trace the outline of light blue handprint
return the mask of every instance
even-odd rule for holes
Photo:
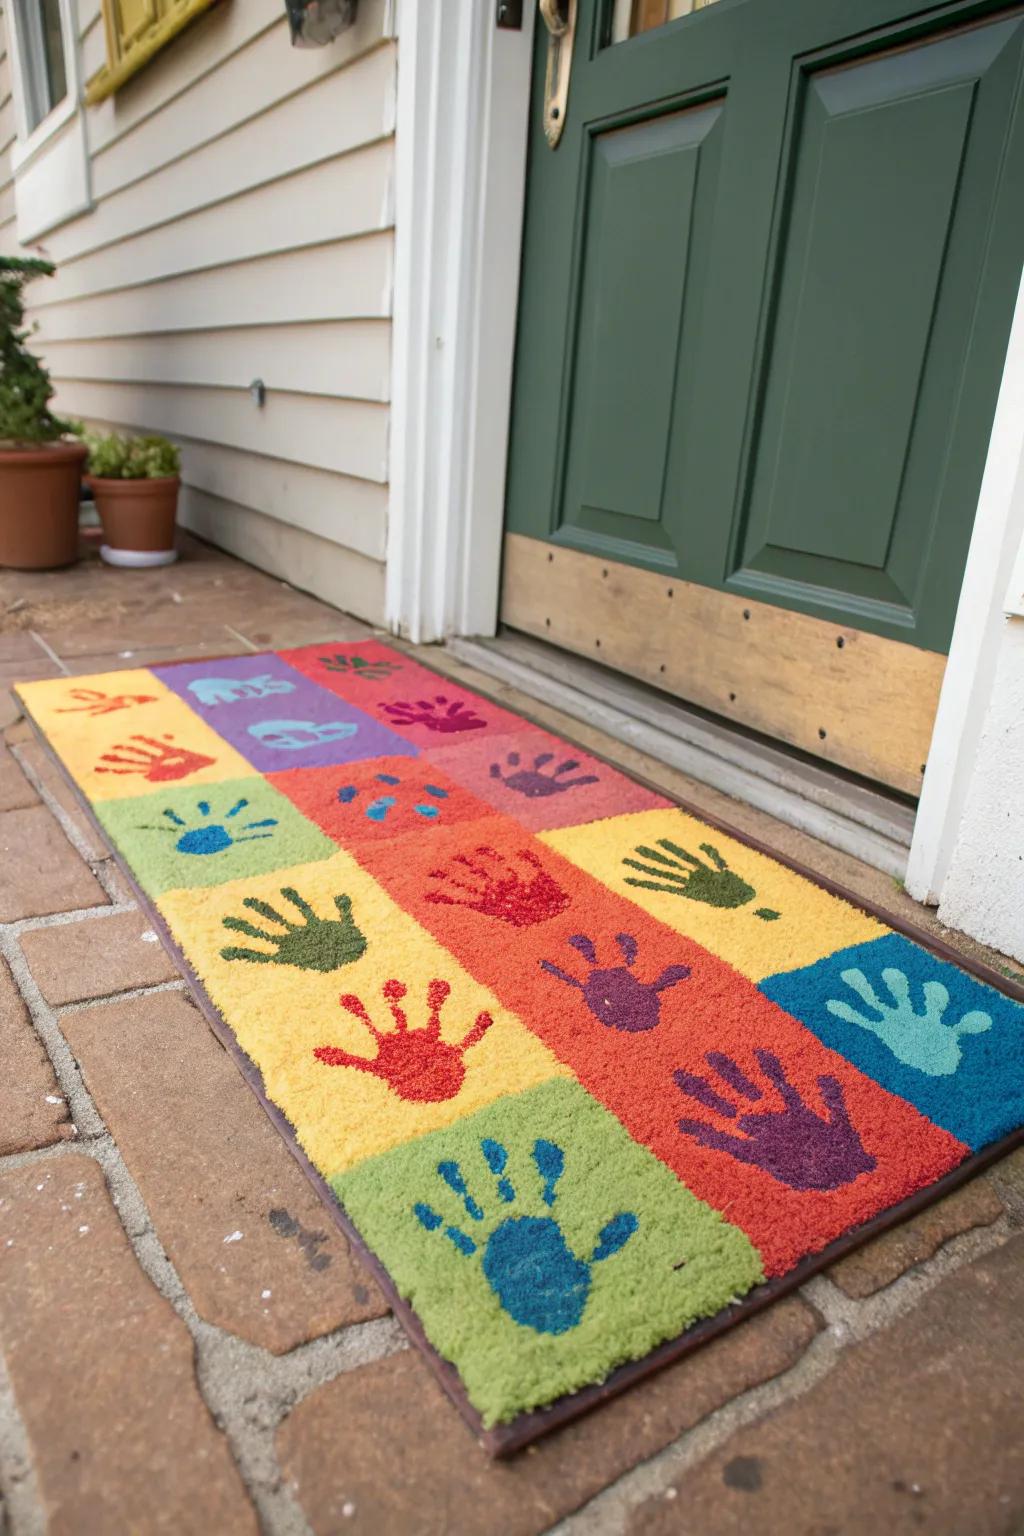
[[[261,721],[249,726],[247,731],[264,746],[285,750],[300,750],[337,740],[346,740],[357,734],[359,727],[357,723],[345,721],[317,722],[288,719]]]
[[[911,998],[908,977],[902,970],[887,967],[880,973],[893,1001],[883,1003],[862,970],[853,968],[842,971],[841,978],[878,1017],[866,1016],[843,1000],[831,999],[826,1002],[827,1011],[841,1020],[868,1030],[879,1038],[901,1062],[930,1076],[942,1076],[954,1073],[961,1062],[960,1036],[985,1033],[993,1026],[990,1015],[978,1009],[965,1013],[956,1024],[945,1024],[944,1016],[950,1000],[948,989],[940,981],[925,981],[922,987],[924,1006],[921,1012],[916,1011]]]
[[[283,678],[276,678],[268,673],[255,677],[238,679],[209,676],[197,679],[187,685],[200,703],[208,707],[242,700],[263,698],[275,694],[289,693],[295,690],[295,684]]]

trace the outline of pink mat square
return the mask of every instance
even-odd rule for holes
[[[485,801],[533,832],[581,824],[610,816],[670,805],[669,801],[598,760],[538,728],[524,724],[518,730],[442,747],[425,746],[426,757]]]

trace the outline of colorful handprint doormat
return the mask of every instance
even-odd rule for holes
[[[372,641],[25,684],[19,694],[200,984],[199,1000],[369,1261],[448,1389],[493,1451],[518,1446],[762,1304],[854,1240],[947,1187],[1024,1124],[1024,1005],[994,973],[984,981],[820,883],[394,649]]]

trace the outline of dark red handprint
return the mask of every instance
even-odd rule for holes
[[[472,1027],[457,1046],[440,1039],[440,1011],[452,988],[442,978],[429,981],[427,994],[428,1018],[426,1026],[409,1031],[407,1016],[399,1004],[408,991],[404,984],[392,978],[381,988],[396,1024],[396,1030],[386,1033],[376,1029],[360,999],[351,993],[340,996],[340,1005],[365,1023],[377,1044],[377,1054],[370,1060],[334,1046],[315,1047],[314,1056],[325,1065],[356,1068],[381,1078],[401,1098],[410,1102],[441,1102],[457,1096],[465,1077],[464,1054],[481,1040],[494,1021],[488,1011],[479,1012]]]
[[[456,854],[447,867],[430,870],[430,877],[443,882],[447,889],[427,892],[425,899],[431,903],[466,907],[487,916],[498,918],[516,927],[531,926],[557,916],[569,905],[570,898],[544,869],[537,855],[527,847],[507,856],[483,844],[472,851],[474,855]]]
[[[718,1091],[708,1078],[679,1069],[673,1078],[682,1091],[713,1112],[732,1121],[741,1135],[721,1131],[702,1120],[682,1118],[677,1125],[683,1134],[692,1136],[702,1145],[726,1152],[740,1161],[756,1166],[790,1187],[799,1190],[834,1190],[875,1169],[876,1159],[866,1151],[847,1114],[842,1084],[829,1074],[817,1077],[818,1087],[827,1116],[810,1109],[787,1078],[780,1060],[767,1050],[757,1049],[754,1053],[766,1078],[773,1084],[784,1106],[781,1110],[763,1110],[740,1114],[735,1103]],[[705,1053],[706,1061],[726,1088],[751,1103],[759,1103],[765,1094],[728,1055],[712,1051]]]
[[[420,725],[432,731],[444,734],[451,734],[485,727],[486,721],[473,711],[471,707],[459,700],[450,701],[445,695],[438,695],[433,698],[416,701],[398,701],[380,706],[381,710],[398,726]]]
[[[117,743],[112,751],[102,754],[95,772],[126,775],[139,774],[148,781],[156,783],[178,780],[214,764],[217,759],[177,746],[163,744],[172,742],[171,735],[165,735],[162,741],[150,736],[133,734],[126,743]]]

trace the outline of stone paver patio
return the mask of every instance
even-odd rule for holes
[[[1017,1153],[928,1211],[808,1282],[802,1291],[506,1465],[491,1463],[437,1387],[203,1019],[114,865],[7,693],[10,682],[367,634],[365,626],[208,547],[187,540],[180,565],[150,574],[109,571],[91,554],[70,572],[0,575],[0,1084],[0,1533],[88,1536],[206,1533],[539,1536],[539,1532],[783,1536],[1020,1536],[1024,1523],[1024,1153]],[[887,878],[433,652],[428,659],[572,736],[1017,976],[1020,968],[939,926]]]

